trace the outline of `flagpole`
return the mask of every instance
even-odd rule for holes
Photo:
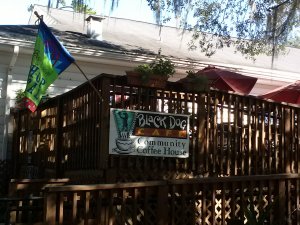
[[[103,101],[103,99],[100,93],[97,89],[93,84],[89,78],[88,80],[88,77],[86,75],[76,62],[75,60],[73,63],[79,70],[83,75],[89,83],[93,89],[94,89],[101,101]]]
[[[86,79],[90,85],[94,90],[97,94],[100,100],[103,101],[103,99],[100,93],[97,89],[93,84],[89,78],[88,80],[88,77],[86,75],[76,62],[75,60],[74,62],[72,63],[76,66]],[[43,20],[43,17],[39,15],[37,11],[34,11],[34,13],[38,18],[39,20]]]

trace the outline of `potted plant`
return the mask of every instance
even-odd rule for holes
[[[20,89],[16,91],[15,106],[16,109],[21,109],[25,108],[25,103],[24,99],[25,95],[25,91],[22,89]]]
[[[149,87],[164,88],[169,77],[173,76],[175,72],[175,66],[169,59],[161,57],[158,57],[158,58],[149,64],[142,64],[135,67],[133,71],[126,71],[128,84],[135,85],[145,86]]]
[[[186,71],[187,75],[185,78],[179,80],[178,82],[182,83],[182,85],[186,90],[194,92],[207,92],[210,90],[209,83],[208,79],[205,77],[198,74],[192,70],[188,70],[190,71]]]

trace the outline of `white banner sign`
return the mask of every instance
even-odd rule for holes
[[[110,127],[109,148],[110,154],[127,155],[153,156],[187,158],[189,155],[189,115],[171,114],[152,112],[131,110],[117,109],[112,108],[110,112]]]

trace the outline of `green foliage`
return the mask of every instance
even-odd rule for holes
[[[25,91],[22,89],[18,89],[16,92],[16,103],[20,103],[23,102],[25,95]]]
[[[86,13],[86,14],[95,15],[96,13],[96,11],[89,7],[88,6],[86,3],[86,1],[82,0],[72,0],[72,3],[71,4],[75,12]]]
[[[137,66],[134,70],[138,72],[142,75],[142,80],[146,81],[151,76],[160,76],[168,78],[172,76],[175,72],[175,66],[169,59],[161,57],[158,57],[158,58],[149,64],[142,64]]]
[[[134,70],[142,74],[149,75],[153,74],[153,72],[149,64],[140,64],[142,65],[138,65]]]
[[[198,76],[197,76],[195,71],[193,70],[188,70],[187,72],[186,70],[187,76],[185,77],[193,79],[197,79]]]
[[[167,77],[168,78],[172,76],[175,72],[175,66],[169,59],[161,57],[160,57],[154,61],[150,64],[150,68],[152,69],[153,73],[154,74],[155,74]]]
[[[172,17],[181,18],[181,27],[189,30],[193,32],[193,37],[189,44],[190,49],[194,50],[198,48],[202,52],[211,57],[219,49],[226,47],[234,46],[238,52],[240,52],[248,58],[255,59],[255,56],[261,54],[274,54],[282,51],[287,43],[288,34],[300,25],[299,13],[300,11],[300,3],[298,0],[282,1],[276,1],[256,0],[257,1],[242,0],[238,1],[234,0],[221,1],[223,0],[204,0],[200,1],[196,0],[147,0],[149,6],[155,13],[158,25],[168,20]]]
[[[16,92],[15,104],[17,108],[22,108],[26,105],[25,104],[24,98],[26,97],[25,95],[25,91],[22,89],[18,89]],[[49,94],[46,93],[46,94],[42,96],[41,103],[42,103],[46,102],[49,98]]]
[[[288,45],[291,47],[300,48],[300,32],[295,33],[293,36],[292,34],[288,41]]]
[[[19,108],[21,109],[25,107],[25,99],[24,101],[25,95],[25,91],[23,89],[19,89],[16,91],[15,104],[15,108]]]
[[[209,80],[204,76],[202,76],[198,74],[194,71],[193,70],[189,70],[185,72],[187,73],[187,75],[184,80],[184,83],[188,83],[187,86],[194,91],[204,91],[206,92],[210,90]]]
[[[192,51],[198,49],[207,56],[211,56],[224,47],[235,47],[236,51],[241,53],[247,58],[253,59],[260,54],[274,55],[282,51],[288,42],[288,35],[296,29],[300,24],[299,14],[300,10],[300,2],[297,0],[284,1],[250,0],[229,0],[225,1],[221,0],[147,0],[149,7],[154,12],[157,24],[160,25],[168,21],[173,17],[180,22],[180,27],[193,32],[193,36],[189,43],[189,47]],[[88,7],[89,0],[73,0],[72,4],[76,12],[83,12],[93,14],[95,11]],[[111,10],[114,10],[118,5],[119,0],[111,0]],[[57,6],[60,0],[49,0],[49,4],[53,2],[57,2]]]
[[[143,64],[139,65],[133,70],[139,73],[140,75],[141,73],[141,79],[143,82],[147,82],[148,81],[150,76],[153,75],[153,72],[149,64]]]

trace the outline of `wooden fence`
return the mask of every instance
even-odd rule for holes
[[[244,96],[213,90],[207,93],[196,93],[185,90],[178,83],[170,82],[165,90],[131,86],[127,85],[126,77],[107,75],[103,74],[92,81],[101,94],[101,100],[87,82],[67,93],[49,100],[34,113],[30,113],[26,110],[15,113],[14,152],[14,166],[15,176],[52,177],[63,177],[78,178],[83,170],[86,180],[97,182],[135,181],[186,178],[208,176],[254,175],[288,173],[299,173],[299,128],[299,108],[273,102],[269,102],[250,96]],[[119,156],[108,154],[109,119],[109,111],[110,107],[160,112],[190,114],[190,157],[186,159],[165,158],[161,157]]]
[[[234,220],[246,221],[245,213],[252,205],[259,219],[263,214],[267,215],[263,224],[300,225],[299,196],[300,175],[296,174],[271,175],[242,176],[211,178],[195,178],[180,180],[139,182],[129,183],[107,184],[55,186],[47,187],[44,191],[44,208],[39,199],[31,199],[30,206],[23,200],[23,208],[27,206],[22,213],[17,213],[11,223],[29,222],[33,224],[46,224],[50,225],[61,224],[94,224],[117,225],[130,224],[135,225],[139,224],[168,225],[229,225]],[[24,220],[25,215],[30,219]],[[270,205],[271,210],[267,213]]]
[[[244,219],[244,211],[253,203],[256,212],[263,212],[266,207],[274,204],[271,215],[266,218],[267,225],[279,220],[288,225],[300,224],[299,203],[299,171],[300,143],[299,108],[289,105],[266,101],[252,96],[245,96],[214,90],[204,93],[188,91],[178,83],[169,82],[165,90],[128,85],[125,77],[102,74],[91,81],[99,91],[101,99],[87,83],[80,86],[69,92],[51,99],[41,105],[34,114],[25,110],[16,112],[14,119],[13,173],[15,178],[69,178],[70,186],[50,187],[43,192],[44,205],[36,212],[30,211],[25,215],[37,215],[33,223],[56,224],[184,224],[230,225],[229,219]],[[110,108],[129,109],[190,115],[190,155],[187,159],[177,158],[133,156],[123,155],[110,155],[108,149]],[[41,206],[40,197],[29,204]],[[77,186],[72,184],[86,184]]]

